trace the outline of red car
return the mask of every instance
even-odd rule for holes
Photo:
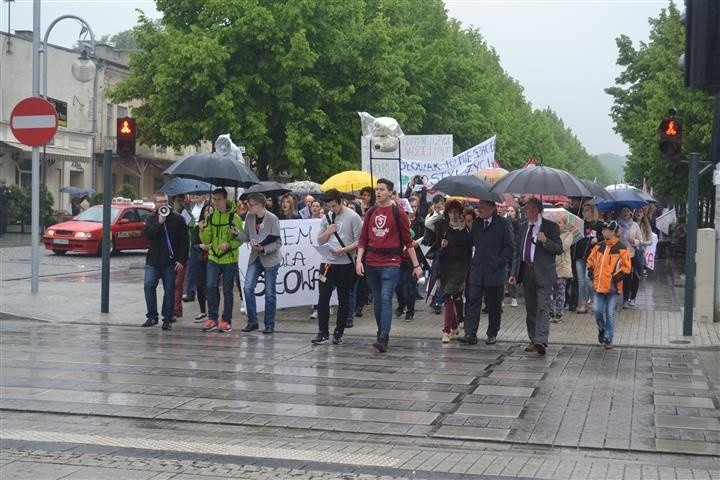
[[[103,205],[96,205],[86,210],[70,221],[57,224],[47,228],[43,238],[46,250],[51,250],[58,255],[62,255],[70,251],[101,255]],[[127,203],[112,203],[111,208],[111,230],[112,234],[111,253],[115,253],[121,250],[132,249],[148,249],[149,241],[143,234],[145,219],[154,212],[150,206]]]

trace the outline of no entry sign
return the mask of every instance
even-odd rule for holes
[[[57,113],[52,104],[42,98],[36,97],[29,97],[19,102],[12,111],[10,121],[11,130],[15,137],[22,143],[32,147],[47,144],[54,136],[58,127],[58,120]]]

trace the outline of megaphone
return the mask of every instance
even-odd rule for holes
[[[167,205],[163,205],[158,208],[158,215],[163,217],[167,217],[172,212],[171,208]]]

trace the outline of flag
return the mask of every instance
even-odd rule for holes
[[[500,162],[498,160],[495,156],[493,160],[494,168],[502,168],[502,166]]]
[[[537,159],[535,155],[533,154],[528,160],[524,166],[523,168],[531,168],[537,166]]]

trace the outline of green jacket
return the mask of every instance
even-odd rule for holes
[[[226,264],[237,263],[239,254],[238,249],[242,243],[233,236],[231,232],[230,223],[234,224],[238,231],[243,230],[243,223],[242,219],[235,211],[234,207],[229,206],[229,211],[225,212],[215,211],[205,221],[206,225],[199,235],[201,243],[211,245],[208,255],[208,260],[220,264]],[[229,243],[230,249],[223,253],[218,246],[223,243]]]

